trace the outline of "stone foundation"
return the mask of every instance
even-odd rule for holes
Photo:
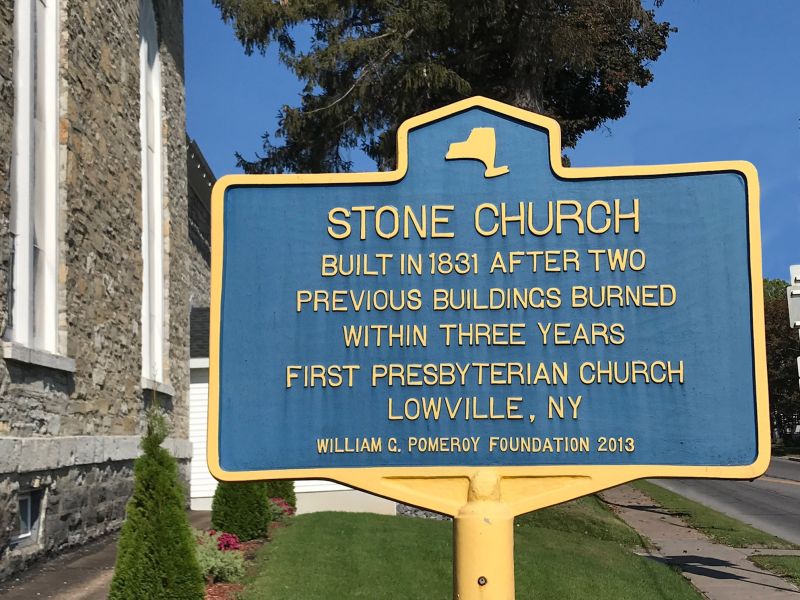
[[[46,556],[87,542],[119,528],[124,518],[126,501],[133,489],[133,461],[123,461],[98,465],[91,465],[30,473],[17,477],[0,479],[0,528],[7,532],[12,529],[17,518],[16,492],[39,490],[43,497],[37,538],[15,546],[10,543],[7,535],[4,543],[0,542],[0,580],[19,570],[26,568],[30,563]]]
[[[416,518],[420,518],[447,521],[452,520],[452,517],[436,512],[427,510],[404,504],[398,502],[396,512],[397,516],[404,516]]]
[[[139,437],[133,436],[100,436],[95,437],[45,438],[0,438],[0,469],[13,472],[0,476],[0,581],[25,568],[33,562],[72,547],[78,546],[119,529],[125,517],[125,507],[133,489],[133,460],[138,454]],[[35,536],[17,543],[11,538],[18,519],[17,510],[18,493],[36,493],[42,501],[38,511],[39,518]],[[188,482],[189,446],[185,440],[168,440],[164,445],[178,457],[182,480]],[[20,457],[14,468],[8,467],[13,457]]]

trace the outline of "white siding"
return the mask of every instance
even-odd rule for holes
[[[216,481],[208,471],[206,459],[207,439],[208,370],[206,368],[198,369],[191,369],[189,429],[189,434],[192,445],[192,452],[190,489],[191,499],[212,498],[216,488]],[[297,481],[295,487],[297,493],[347,490],[351,488],[329,481],[315,480]]]
[[[206,456],[208,385],[208,369],[193,369],[192,373],[189,398],[190,402],[189,419],[189,438],[192,444],[192,455],[190,477],[190,496],[192,500],[196,498],[212,498],[216,487],[216,481],[211,475],[207,467]]]
[[[338,491],[349,490],[353,488],[333,482],[324,480],[301,480],[295,482],[295,492],[298,494],[309,492],[319,492]]]
[[[211,504],[217,483],[208,470],[206,459],[207,437],[208,381],[207,359],[192,359],[190,392],[189,429],[189,438],[192,445],[192,455],[190,475],[190,497],[193,510],[210,510]],[[303,480],[295,483],[299,512],[314,512],[320,510],[338,510],[395,514],[395,503],[357,491],[346,486],[323,480]]]

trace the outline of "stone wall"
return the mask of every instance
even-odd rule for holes
[[[141,366],[142,223],[139,114],[139,2],[111,0],[60,1],[60,177],[59,353],[69,358],[54,369],[3,351],[7,360],[0,359],[0,579],[40,556],[85,542],[120,527],[132,485],[132,468],[151,391],[142,389]],[[155,0],[161,47],[165,273],[165,374],[174,395],[159,394],[163,405],[168,410],[175,447],[185,469],[188,456],[189,320],[190,293],[199,277],[188,232],[182,14],[181,0]],[[11,133],[13,118],[13,2],[0,2],[0,330],[7,310],[8,238]],[[11,550],[9,540],[16,518],[17,491],[42,489],[46,499],[40,543]]]
[[[0,419],[13,436],[57,436],[63,434],[62,422],[68,419],[70,408],[73,404],[71,400],[71,393],[73,389],[73,378],[71,373],[13,361],[1,362],[5,367],[5,379],[0,398]]]
[[[0,334],[5,331],[8,314],[8,278],[10,270],[10,245],[11,241],[9,233],[10,205],[10,186],[14,91],[13,74],[13,11],[11,3],[1,3],[0,8]],[[3,548],[13,525],[15,503],[12,503],[12,481],[0,475],[0,549]],[[6,414],[13,401],[7,402],[0,400],[0,436],[7,434],[10,429],[10,416]],[[8,398],[10,378],[4,361],[0,361],[0,398]],[[4,567],[0,566],[0,578]],[[3,561],[0,556],[0,565]]]
[[[205,260],[202,254],[195,248],[192,253],[190,265],[190,295],[191,307],[210,307],[210,269],[209,265]]]
[[[2,2],[0,6],[0,336],[5,330],[7,322],[8,299],[7,295],[11,239],[9,233],[10,205],[10,184],[14,94],[13,73],[13,14],[12,3]],[[0,398],[5,396],[8,384],[5,364],[0,360]],[[10,426],[0,410],[0,436],[9,431]]]
[[[419,508],[401,503],[398,503],[396,507],[396,515],[401,516],[437,520],[452,520],[452,517],[440,513]]]
[[[169,257],[165,275],[168,279],[167,289],[169,309],[166,323],[167,333],[164,351],[169,361],[164,370],[176,393],[172,403],[172,435],[188,439],[189,344],[188,346],[191,278],[190,259],[193,250],[188,234],[188,192],[187,187],[183,42],[183,9],[181,0],[158,0],[155,5],[159,23],[159,35],[161,42],[161,69],[163,102],[163,124],[162,137],[165,148],[165,249]]]
[[[36,542],[10,550],[7,538],[0,538],[0,581],[41,558],[82,544],[119,529],[123,521],[127,502],[133,490],[133,461],[139,454],[140,436],[75,436],[56,438],[0,438],[0,471],[13,472],[11,477],[0,477],[0,530],[11,531],[17,518],[16,495],[18,491],[41,490],[45,508],[41,512],[40,536]],[[167,439],[163,445],[179,460],[179,470],[184,482],[188,480],[190,445],[187,440]]]
[[[0,526],[10,526],[16,518],[16,491],[41,489],[45,507],[40,537],[35,544],[20,547],[8,553],[5,560],[0,560],[0,580],[26,567],[31,563],[43,557],[87,542],[118,529],[121,525],[127,500],[133,489],[133,460],[118,462],[77,466],[21,475],[13,479],[0,480],[0,506],[9,506],[10,510],[0,517]]]
[[[75,359],[74,389],[61,424],[60,435],[130,435],[142,429],[141,351],[141,293],[142,287],[140,142],[139,138],[138,3],[102,2],[68,3],[62,26],[66,36],[62,53],[62,152],[64,160],[62,211],[65,225],[63,277],[66,355]],[[182,6],[173,0],[157,4],[161,41],[164,160],[164,214],[166,299],[164,356],[167,381],[177,393],[172,401],[175,435],[187,435],[188,353],[185,340],[188,330],[188,257],[184,117],[183,73]]]
[[[140,313],[142,286],[141,229],[141,185],[139,129],[138,4],[106,1],[101,9],[98,2],[68,3],[62,26],[67,35],[66,48],[62,48],[62,118],[61,129],[66,148],[65,197],[60,208],[65,215],[65,268],[67,355],[75,359],[74,389],[62,421],[61,435],[134,434],[138,429],[140,405],[141,349]]]

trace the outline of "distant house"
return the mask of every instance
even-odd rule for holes
[[[208,239],[198,234],[208,220],[208,206],[191,195],[204,176],[192,166],[204,162],[197,146],[185,138],[182,3],[169,0],[93,0],[4,0],[0,5],[0,381],[0,578],[5,578],[37,558],[75,546],[120,527],[133,483],[133,460],[138,454],[146,407],[157,401],[167,412],[172,430],[167,444],[187,470],[189,456],[189,315],[191,305],[208,306]]]

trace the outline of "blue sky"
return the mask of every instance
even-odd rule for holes
[[[655,81],[645,89],[634,88],[627,116],[583,137],[575,149],[568,152],[574,166],[631,165],[743,159],[752,162],[760,173],[764,276],[788,279],[788,265],[800,263],[800,44],[800,0],[668,0],[657,14],[680,29],[670,40],[666,53],[653,66]],[[296,104],[300,85],[278,62],[274,51],[247,56],[209,0],[185,2],[185,29],[187,121],[188,134],[197,140],[216,176],[236,172],[234,151],[252,157],[261,147],[261,134],[275,129],[278,110],[284,104]],[[354,155],[356,170],[374,170],[374,164]]]

